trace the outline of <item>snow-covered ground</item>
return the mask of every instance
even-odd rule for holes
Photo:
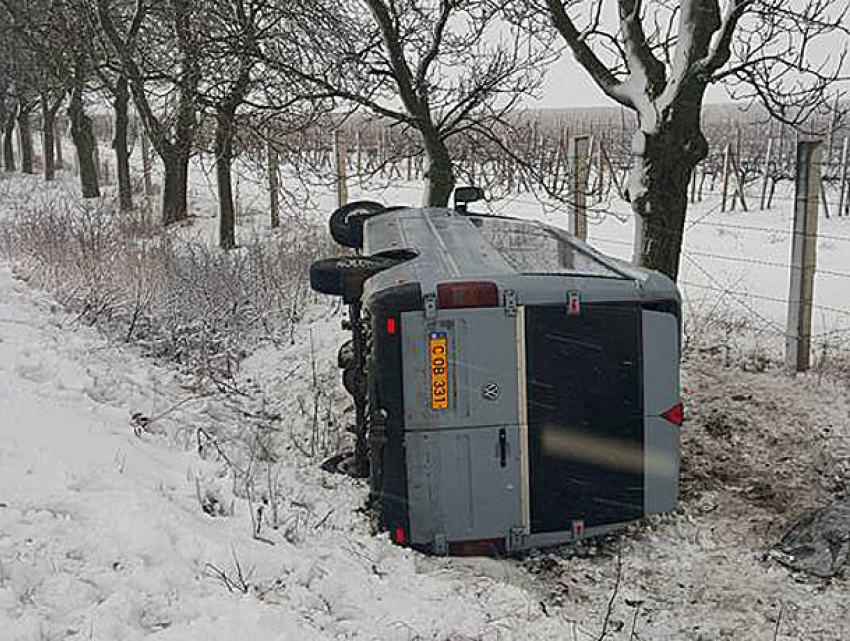
[[[132,345],[116,344],[13,276],[8,263],[0,267],[0,638],[8,639],[333,639],[600,639],[604,629],[608,639],[781,639],[844,640],[850,627],[850,580],[814,581],[793,574],[771,559],[770,548],[801,514],[847,492],[850,481],[850,410],[846,380],[813,376],[792,380],[777,372],[747,373],[698,356],[686,364],[683,379],[690,418],[683,431],[682,509],[590,546],[537,553],[518,560],[429,558],[370,535],[363,482],[325,473],[305,449],[306,427],[298,407],[315,399],[318,388],[328,408],[318,421],[345,421],[345,401],[332,360],[343,337],[338,310],[322,301],[306,312],[289,345],[265,348],[248,357],[233,384],[244,393],[234,398],[197,388],[193,379],[169,365],[142,358]],[[692,251],[787,263],[788,209],[720,215],[709,202],[693,215],[725,225],[693,225],[686,243]],[[252,463],[275,482],[249,502],[238,486],[242,481],[207,436],[244,432],[260,407],[267,417],[275,454]],[[698,259],[727,288],[767,297],[745,299],[758,315],[780,325],[785,313],[765,298],[786,296],[787,271],[703,256]],[[632,224],[606,215],[596,218],[589,237],[605,251],[627,257]],[[247,181],[242,185],[243,235],[264,232],[264,204],[258,179],[253,197]],[[194,225],[181,233],[212,234],[214,208],[202,180],[193,186]],[[493,206],[498,212],[536,215],[560,224],[563,211],[541,206],[526,196]],[[17,176],[0,189],[0,211],[40,183]],[[363,195],[389,202],[418,202],[418,184],[385,191],[363,190]],[[840,242],[821,241],[821,265],[838,271],[846,260]],[[819,277],[819,301],[830,295],[835,307],[850,307],[850,288],[831,288]],[[332,204],[332,195],[321,191],[312,213],[297,214],[308,224]],[[720,298],[705,299],[685,289],[692,306],[716,307]],[[837,220],[826,224],[830,235],[850,235],[850,224]],[[66,183],[57,184],[52,197],[73,197]],[[708,286],[686,263],[684,279]],[[130,419],[136,413],[153,421],[143,427]]]

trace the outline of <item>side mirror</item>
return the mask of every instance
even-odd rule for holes
[[[472,202],[476,202],[484,198],[484,194],[482,188],[471,186],[464,187],[459,187],[455,189],[454,194],[455,209],[459,212],[466,213],[468,203]]]

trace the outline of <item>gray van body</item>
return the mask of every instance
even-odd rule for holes
[[[372,455],[378,465],[397,470],[373,482],[373,493],[393,498],[397,507],[380,517],[384,530],[401,532],[406,544],[446,554],[465,542],[489,542],[507,553],[599,535],[649,514],[673,511],[678,503],[679,427],[663,416],[679,402],[680,298],[674,283],[664,276],[603,255],[565,231],[538,222],[467,214],[445,209],[395,208],[365,220],[363,255],[395,255],[406,250],[409,259],[366,280],[362,297],[363,307],[384,314],[373,324],[374,342],[379,344],[388,314],[397,320],[397,357],[390,373],[386,354],[381,362],[384,391],[378,390],[372,402],[376,411],[396,398],[395,445]],[[497,307],[440,309],[437,296],[437,285],[470,281],[496,283],[500,297]],[[433,409],[428,341],[436,336],[447,339],[449,403],[445,409]],[[418,302],[395,309],[382,302],[413,288]]]

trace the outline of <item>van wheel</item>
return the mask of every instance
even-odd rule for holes
[[[310,268],[310,280],[311,288],[318,292],[331,295],[343,296],[345,302],[350,303],[359,299],[362,293],[363,283],[372,276],[398,263],[389,258],[373,257],[351,256],[315,261]]]
[[[356,400],[364,399],[366,394],[366,384],[363,373],[353,367],[348,367],[343,372],[343,385],[347,392]]]
[[[358,249],[362,248],[363,242],[363,220],[386,208],[379,203],[371,201],[357,201],[343,206],[334,211],[329,220],[329,226],[331,235],[338,244],[349,248]]]
[[[337,359],[337,364],[340,369],[346,369],[352,366],[354,362],[354,345],[353,340],[347,340],[339,349]]]

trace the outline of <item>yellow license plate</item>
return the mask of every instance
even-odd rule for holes
[[[449,397],[448,374],[449,369],[448,348],[448,335],[444,332],[432,332],[429,339],[429,366],[430,374],[431,410],[446,410],[449,406]]]

